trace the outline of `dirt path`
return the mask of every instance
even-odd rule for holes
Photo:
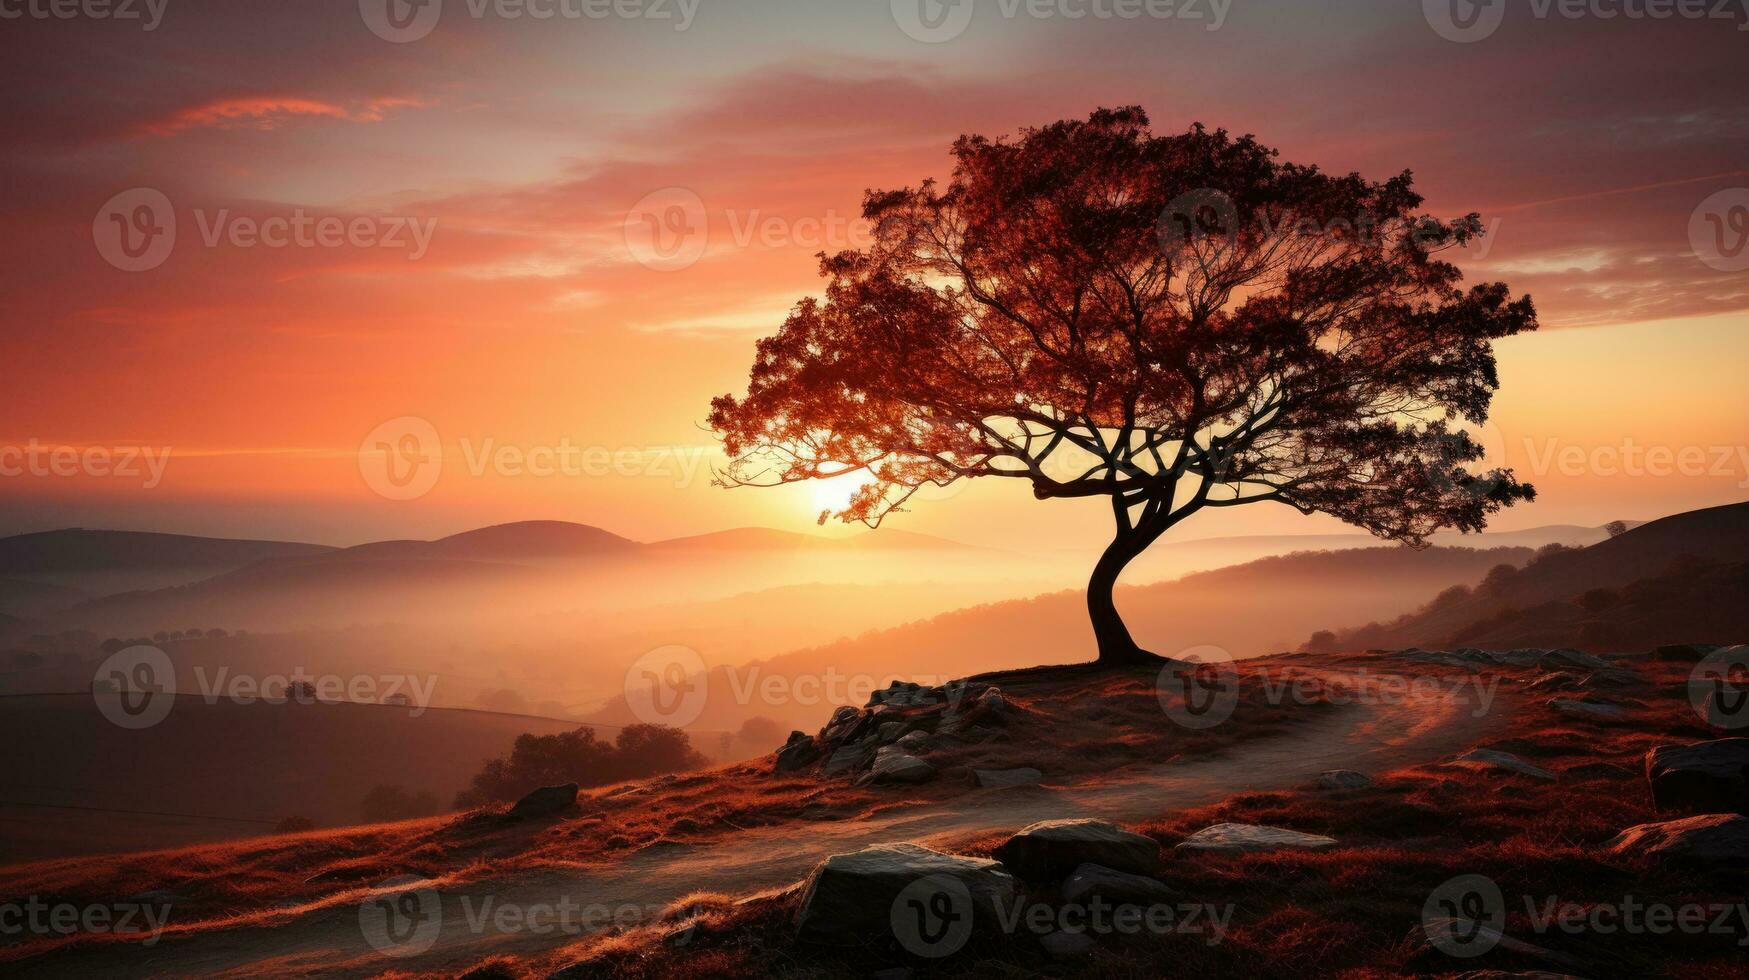
[[[898,809],[870,819],[757,828],[721,844],[670,847],[634,854],[613,872],[527,872],[420,892],[416,920],[430,923],[384,954],[368,943],[358,895],[297,910],[275,924],[207,927],[192,935],[167,937],[154,947],[110,944],[69,949],[8,968],[13,976],[367,976],[390,969],[443,971],[464,968],[493,954],[542,952],[573,941],[629,908],[639,915],[695,890],[747,893],[794,883],[825,857],[876,843],[907,840],[947,844],[951,840],[1053,818],[1095,816],[1121,822],[1155,818],[1169,811],[1211,802],[1236,792],[1296,787],[1325,770],[1340,768],[1377,772],[1452,755],[1502,726],[1514,705],[1497,701],[1487,713],[1449,688],[1391,704],[1349,705],[1323,714],[1287,735],[1243,744],[1214,757],[1122,771],[1109,779],[1036,789],[979,791],[944,803]]]

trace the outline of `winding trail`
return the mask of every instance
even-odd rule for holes
[[[368,943],[358,893],[298,909],[271,923],[213,924],[187,934],[166,936],[154,947],[112,942],[67,948],[7,967],[10,976],[370,976],[387,970],[458,971],[496,954],[537,954],[575,941],[587,932],[583,909],[598,914],[593,923],[606,925],[613,910],[633,907],[640,913],[699,889],[741,894],[793,884],[825,857],[882,842],[917,841],[943,846],[956,839],[1062,817],[1099,817],[1120,822],[1154,819],[1172,810],[1207,804],[1236,793],[1297,787],[1325,770],[1344,768],[1373,773],[1448,757],[1501,729],[1518,703],[1504,689],[1484,712],[1469,689],[1454,690],[1449,682],[1436,691],[1415,691],[1396,703],[1348,704],[1323,713],[1285,735],[1244,742],[1215,756],[1120,771],[1107,778],[1031,789],[978,791],[943,802],[894,809],[872,818],[838,822],[816,821],[753,829],[717,844],[673,846],[635,853],[612,872],[528,871],[421,891],[424,927],[386,955]],[[554,910],[569,908],[568,930],[553,923]],[[545,917],[524,922],[522,914],[536,910]],[[398,891],[364,896],[393,899]]]

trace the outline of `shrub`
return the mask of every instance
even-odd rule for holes
[[[550,735],[523,734],[516,739],[510,757],[491,760],[473,779],[471,786],[457,795],[456,806],[463,808],[503,801],[512,801],[539,787],[574,782],[587,787],[702,767],[706,760],[692,747],[689,736],[681,729],[640,723],[623,729],[612,743],[600,739],[591,727]]]

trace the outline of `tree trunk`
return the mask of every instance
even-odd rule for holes
[[[1097,662],[1101,665],[1125,665],[1151,661],[1156,658],[1136,644],[1115,605],[1113,591],[1121,571],[1152,542],[1153,537],[1137,531],[1120,532],[1107,548],[1096,564],[1087,588],[1087,605],[1098,648]]]

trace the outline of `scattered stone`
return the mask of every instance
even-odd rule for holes
[[[1543,675],[1528,685],[1531,690],[1550,691],[1568,690],[1578,686],[1581,682],[1580,675],[1567,671],[1557,671]]]
[[[800,770],[811,764],[821,756],[821,749],[812,737],[801,731],[793,731],[785,745],[778,751],[775,766],[776,772],[788,772]]]
[[[1575,718],[1598,721],[1617,721],[1628,717],[1628,709],[1619,705],[1562,698],[1554,698],[1547,702],[1547,706],[1558,713]]]
[[[1442,951],[1451,948],[1489,950],[1497,949],[1503,952],[1572,970],[1582,969],[1582,962],[1575,957],[1510,937],[1488,923],[1456,918],[1436,918],[1424,922],[1412,932],[1421,934],[1423,941],[1419,952],[1443,962],[1449,962],[1449,956]]]
[[[1502,769],[1541,779],[1553,780],[1557,777],[1552,773],[1528,762],[1513,754],[1492,749],[1480,748],[1469,751],[1448,764],[1470,768]]]
[[[928,733],[921,730],[915,730],[905,734],[896,740],[894,744],[908,752],[915,754],[929,751],[931,739]]]
[[[1029,881],[1058,881],[1078,867],[1090,863],[1121,871],[1151,873],[1159,864],[1159,845],[1151,838],[1124,830],[1108,822],[1091,819],[1066,819],[1039,822],[1028,826],[995,849],[994,855],[1018,876]]]
[[[1718,863],[1739,868],[1749,861],[1749,817],[1736,814],[1708,814],[1669,821],[1638,825],[1623,831],[1607,845],[1612,852],[1627,855],[1640,855],[1677,861]]]
[[[1712,813],[1749,813],[1749,738],[1736,737],[1690,744],[1657,746],[1646,755],[1646,772],[1656,810]]]
[[[529,819],[552,816],[574,805],[579,791],[579,786],[576,782],[536,789],[519,799],[508,812],[507,818],[514,820]]]
[[[1068,903],[1087,904],[1089,899],[1097,897],[1109,903],[1147,905],[1171,901],[1177,897],[1177,892],[1165,883],[1154,878],[1115,870],[1098,864],[1085,863],[1075,868],[1060,888],[1062,897]]]
[[[870,771],[859,780],[859,784],[871,783],[921,783],[936,776],[936,767],[894,746],[886,746],[879,749],[875,755]]]
[[[973,775],[977,785],[983,788],[1008,788],[1037,785],[1042,781],[1042,772],[1035,768],[1022,767],[1004,770],[991,770],[973,769]]]
[[[1053,959],[1063,960],[1078,959],[1091,953],[1097,942],[1084,932],[1071,932],[1058,930],[1048,933],[1040,937],[1040,943]]]
[[[1335,846],[1338,842],[1331,837],[1266,826],[1231,823],[1222,823],[1205,828],[1193,834],[1177,845],[1178,850],[1226,852],[1256,852],[1287,848],[1319,850]]]
[[[1322,790],[1356,790],[1373,786],[1373,780],[1365,774],[1357,771],[1340,769],[1323,772],[1318,778],[1317,784]]]
[[[798,940],[857,947],[876,937],[892,935],[892,906],[906,887],[921,879],[950,880],[964,887],[972,900],[974,925],[996,924],[998,908],[1005,909],[1014,898],[1014,880],[996,861],[945,854],[910,843],[873,845],[856,852],[832,856],[817,866],[809,876],[795,920]]]

